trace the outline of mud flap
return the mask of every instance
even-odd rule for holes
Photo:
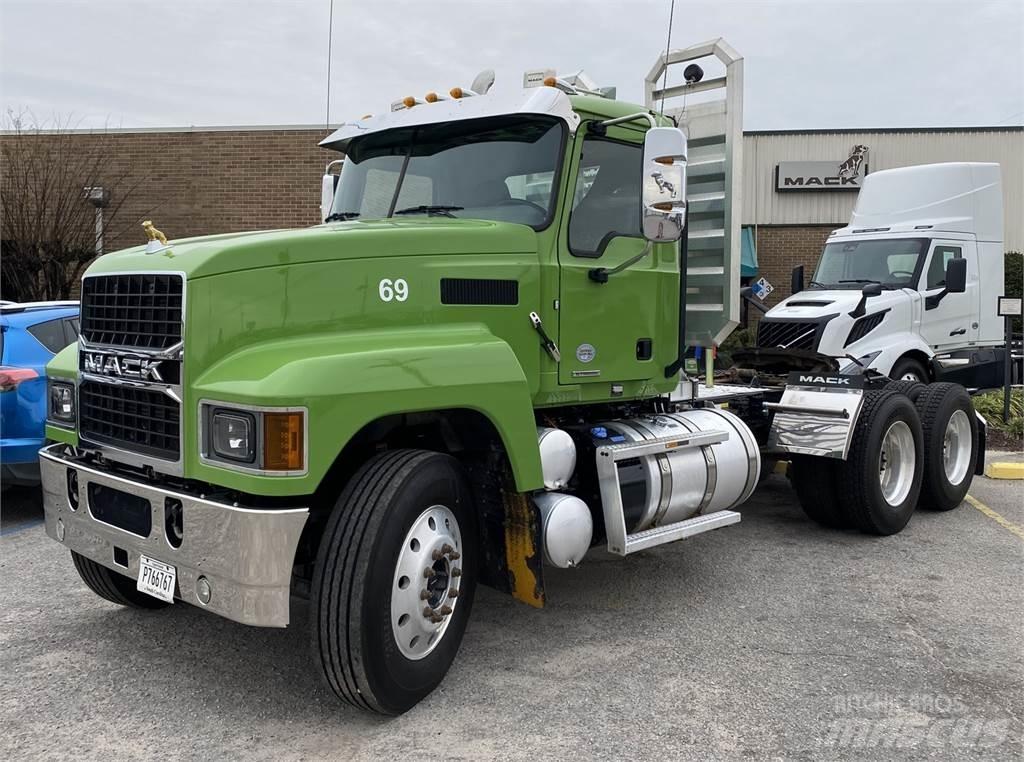
[[[543,566],[540,548],[540,517],[537,507],[523,493],[506,493],[504,498],[505,512],[505,548],[507,569],[512,597],[533,607],[542,608],[546,602],[543,584]]]
[[[542,608],[545,603],[540,532],[541,520],[537,509],[528,496],[517,492],[504,454],[491,453],[488,457],[468,465],[478,510],[481,544],[479,576],[480,583],[510,595],[516,599],[533,607]]]

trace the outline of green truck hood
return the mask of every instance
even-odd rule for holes
[[[147,255],[143,245],[101,256],[88,268],[88,274],[155,270],[184,272],[189,279],[206,276],[266,267],[354,259],[415,256],[474,254],[479,255],[536,252],[536,234],[530,227],[517,224],[477,220],[419,217],[415,218],[333,223],[309,228],[237,233],[171,240],[169,250]]]

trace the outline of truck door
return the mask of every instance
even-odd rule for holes
[[[559,384],[602,383],[648,379],[660,374],[674,356],[676,336],[665,337],[666,327],[677,324],[678,295],[676,245],[658,245],[646,256],[619,272],[610,274],[606,283],[596,283],[588,274],[596,268],[612,269],[643,253],[646,243],[641,234],[640,211],[643,131],[612,127],[606,136],[584,134],[581,151],[572,168],[570,210],[560,237],[560,253]]]
[[[934,241],[928,255],[921,275],[919,288],[922,298],[920,333],[925,342],[935,350],[940,351],[965,346],[977,340],[978,333],[979,285],[975,243],[968,241]],[[947,293],[936,306],[929,309],[927,298],[941,293],[945,285],[945,266],[951,259],[964,257],[968,259],[967,287],[965,293]]]

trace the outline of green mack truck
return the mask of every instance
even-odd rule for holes
[[[358,707],[393,715],[408,710],[440,683],[456,655],[479,583],[492,586],[536,607],[544,604],[543,566],[576,567],[593,545],[622,556],[735,523],[761,472],[761,455],[790,459],[803,507],[819,521],[885,534],[900,530],[919,501],[958,502],[979,462],[977,418],[949,384],[883,390],[886,381],[813,366],[773,398],[758,388],[705,388],[681,372],[687,347],[714,347],[738,320],[742,59],[719,40],[661,55],[647,79],[645,106],[619,102],[584,76],[528,71],[520,94],[489,94],[486,76],[469,89],[397,102],[389,112],[345,124],[321,144],[344,154],[341,176],[325,176],[324,223],[307,229],[221,235],[168,242],[150,223],[148,244],[98,258],[83,277],[81,337],[49,366],[48,446],[40,453],[48,535],[68,548],[84,584],[108,601],[145,610],[183,601],[250,626],[285,627],[293,598],[308,599],[313,655],[335,694]],[[668,85],[663,73],[685,66],[683,83]],[[716,70],[706,79],[696,59]]]

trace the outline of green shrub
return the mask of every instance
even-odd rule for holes
[[[1005,286],[1003,296],[1022,298],[1024,294],[1024,253],[1011,251],[1006,253],[1004,263]],[[1012,331],[1017,332],[1022,332],[1022,317],[1018,316],[1012,319]]]
[[[1024,436],[1024,389],[1014,389],[1011,394],[1010,405],[1010,419],[1008,423],[1004,423],[1002,419],[1004,394],[1002,390],[988,392],[974,397],[973,400],[975,408],[985,419],[988,426],[1013,436],[1020,437]]]

